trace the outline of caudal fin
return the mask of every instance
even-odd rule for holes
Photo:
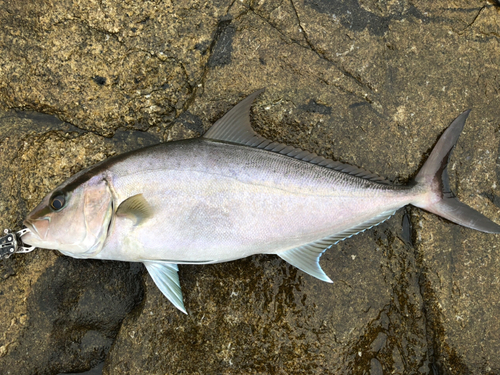
[[[487,233],[500,233],[500,226],[489,219],[477,211],[458,200],[450,189],[447,168],[449,157],[461,133],[470,111],[469,109],[457,117],[441,136],[429,157],[415,178],[415,182],[429,191],[428,198],[424,201],[414,204],[417,206],[463,226]]]

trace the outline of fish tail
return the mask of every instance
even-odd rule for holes
[[[412,204],[416,206],[433,213],[460,225],[483,232],[492,233],[500,233],[500,226],[489,219],[477,211],[458,200],[450,189],[447,168],[449,157],[461,133],[470,111],[469,109],[457,117],[452,123],[444,132],[438,141],[427,160],[415,178],[415,183],[426,191],[421,200]]]

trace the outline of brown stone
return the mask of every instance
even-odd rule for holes
[[[0,119],[0,225],[15,229],[45,194],[75,172],[119,152],[149,144],[197,136],[246,95],[262,87],[268,88],[253,107],[253,127],[266,137],[367,169],[399,183],[412,178],[443,129],[464,109],[474,108],[448,166],[453,188],[460,199],[500,223],[498,178],[500,61],[498,7],[487,2],[431,2],[340,0],[127,2],[123,1],[62,0],[25,2],[0,0],[0,105],[5,109]],[[179,267],[187,314],[179,313],[161,294],[141,267],[122,263],[76,260],[43,250],[0,261],[0,374],[53,374],[88,370],[105,359],[103,374],[328,374],[499,374],[500,297],[498,236],[462,228],[415,208],[407,208],[383,224],[332,247],[320,260],[333,285],[322,283],[273,256],[258,256],[225,264]],[[58,116],[64,123],[42,115],[13,112],[17,108]]]

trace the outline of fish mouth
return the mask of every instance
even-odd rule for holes
[[[38,230],[33,225],[29,220],[25,220],[23,223],[23,225],[27,227],[29,230],[30,231],[26,234],[33,233],[39,236]]]
[[[32,245],[35,243],[33,242],[39,242],[39,235],[36,229],[31,223],[26,220],[22,224],[27,227],[28,231],[21,237],[21,241],[23,244]]]
[[[23,235],[23,241],[25,237],[27,239],[30,237],[35,236],[42,240],[45,239],[49,231],[50,217],[43,217],[34,220],[26,219],[23,224],[31,231]]]

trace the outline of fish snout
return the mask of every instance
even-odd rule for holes
[[[37,219],[26,219],[23,224],[29,229],[29,232],[22,236],[22,240],[23,242],[31,245],[35,245],[35,242],[39,242],[41,240],[45,240],[49,231],[50,219],[51,218],[45,217]]]

